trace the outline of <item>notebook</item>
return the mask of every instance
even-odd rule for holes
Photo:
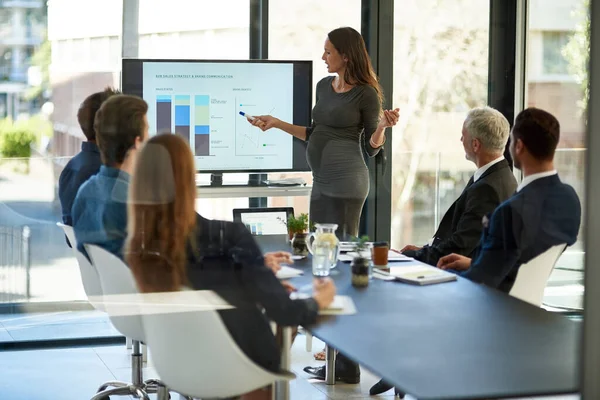
[[[396,280],[419,285],[426,285],[447,282],[458,280],[455,274],[428,265],[420,264],[419,265],[397,266],[398,267],[392,266],[390,269],[389,275],[394,277]]]
[[[319,315],[349,315],[356,314],[357,312],[355,305],[352,299],[348,296],[336,295],[333,302],[329,306],[328,308],[319,311]],[[312,295],[305,293],[301,293],[295,292],[290,295],[290,299],[301,299],[310,298]]]

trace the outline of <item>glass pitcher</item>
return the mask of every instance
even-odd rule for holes
[[[309,234],[306,240],[306,242],[309,252],[314,256],[313,245],[322,242],[327,242],[329,245],[331,250],[330,255],[330,268],[336,268],[340,248],[338,239],[335,232],[338,227],[338,224],[315,224],[316,232]]]

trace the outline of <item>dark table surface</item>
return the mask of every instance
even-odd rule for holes
[[[340,263],[330,272],[338,293],[352,297],[358,312],[354,315],[329,317],[321,317],[315,326],[308,327],[312,334],[405,392],[422,399],[483,399],[573,393],[579,391],[578,348],[581,329],[580,323],[522,302],[505,294],[459,277],[456,282],[425,286],[419,286],[373,279],[367,288],[359,289],[351,285],[350,263]],[[293,267],[305,270],[304,275],[290,280],[296,287],[308,292],[312,278],[310,257],[295,263]],[[264,251],[290,250],[283,236],[258,236],[257,241]]]

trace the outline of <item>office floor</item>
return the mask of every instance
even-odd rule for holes
[[[115,346],[19,351],[5,351],[0,354],[0,391],[3,399],[20,400],[44,400],[48,399],[73,400],[87,399],[91,397],[100,383],[113,379],[129,381],[131,377],[130,361],[124,345]],[[319,364],[312,359],[311,353],[306,352],[304,336],[299,335],[294,345],[292,352],[292,368],[298,378],[291,382],[291,400],[364,399],[393,399],[392,391],[383,396],[368,397],[368,389],[379,379],[363,369],[360,385],[342,385],[328,386],[321,382],[310,380],[302,370],[303,366]],[[144,371],[144,379],[158,377],[152,366],[152,358]],[[542,398],[548,400],[578,400],[580,396],[560,396]],[[313,350],[319,350],[323,346],[319,340],[313,339]],[[406,400],[415,400],[407,395]]]

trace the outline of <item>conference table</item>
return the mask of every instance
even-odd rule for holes
[[[335,282],[338,294],[351,297],[358,312],[353,315],[321,316],[313,326],[304,327],[313,335],[403,391],[421,399],[485,399],[549,395],[575,393],[579,391],[579,344],[581,333],[581,324],[558,314],[546,311],[511,297],[506,294],[459,277],[457,281],[425,286],[371,279],[367,288],[356,288],[351,285],[350,263],[339,262],[329,275]],[[295,262],[293,267],[303,270],[304,274],[289,281],[297,287],[307,290],[313,279],[311,257]],[[264,252],[290,249],[284,235],[256,236],[257,241]]]

